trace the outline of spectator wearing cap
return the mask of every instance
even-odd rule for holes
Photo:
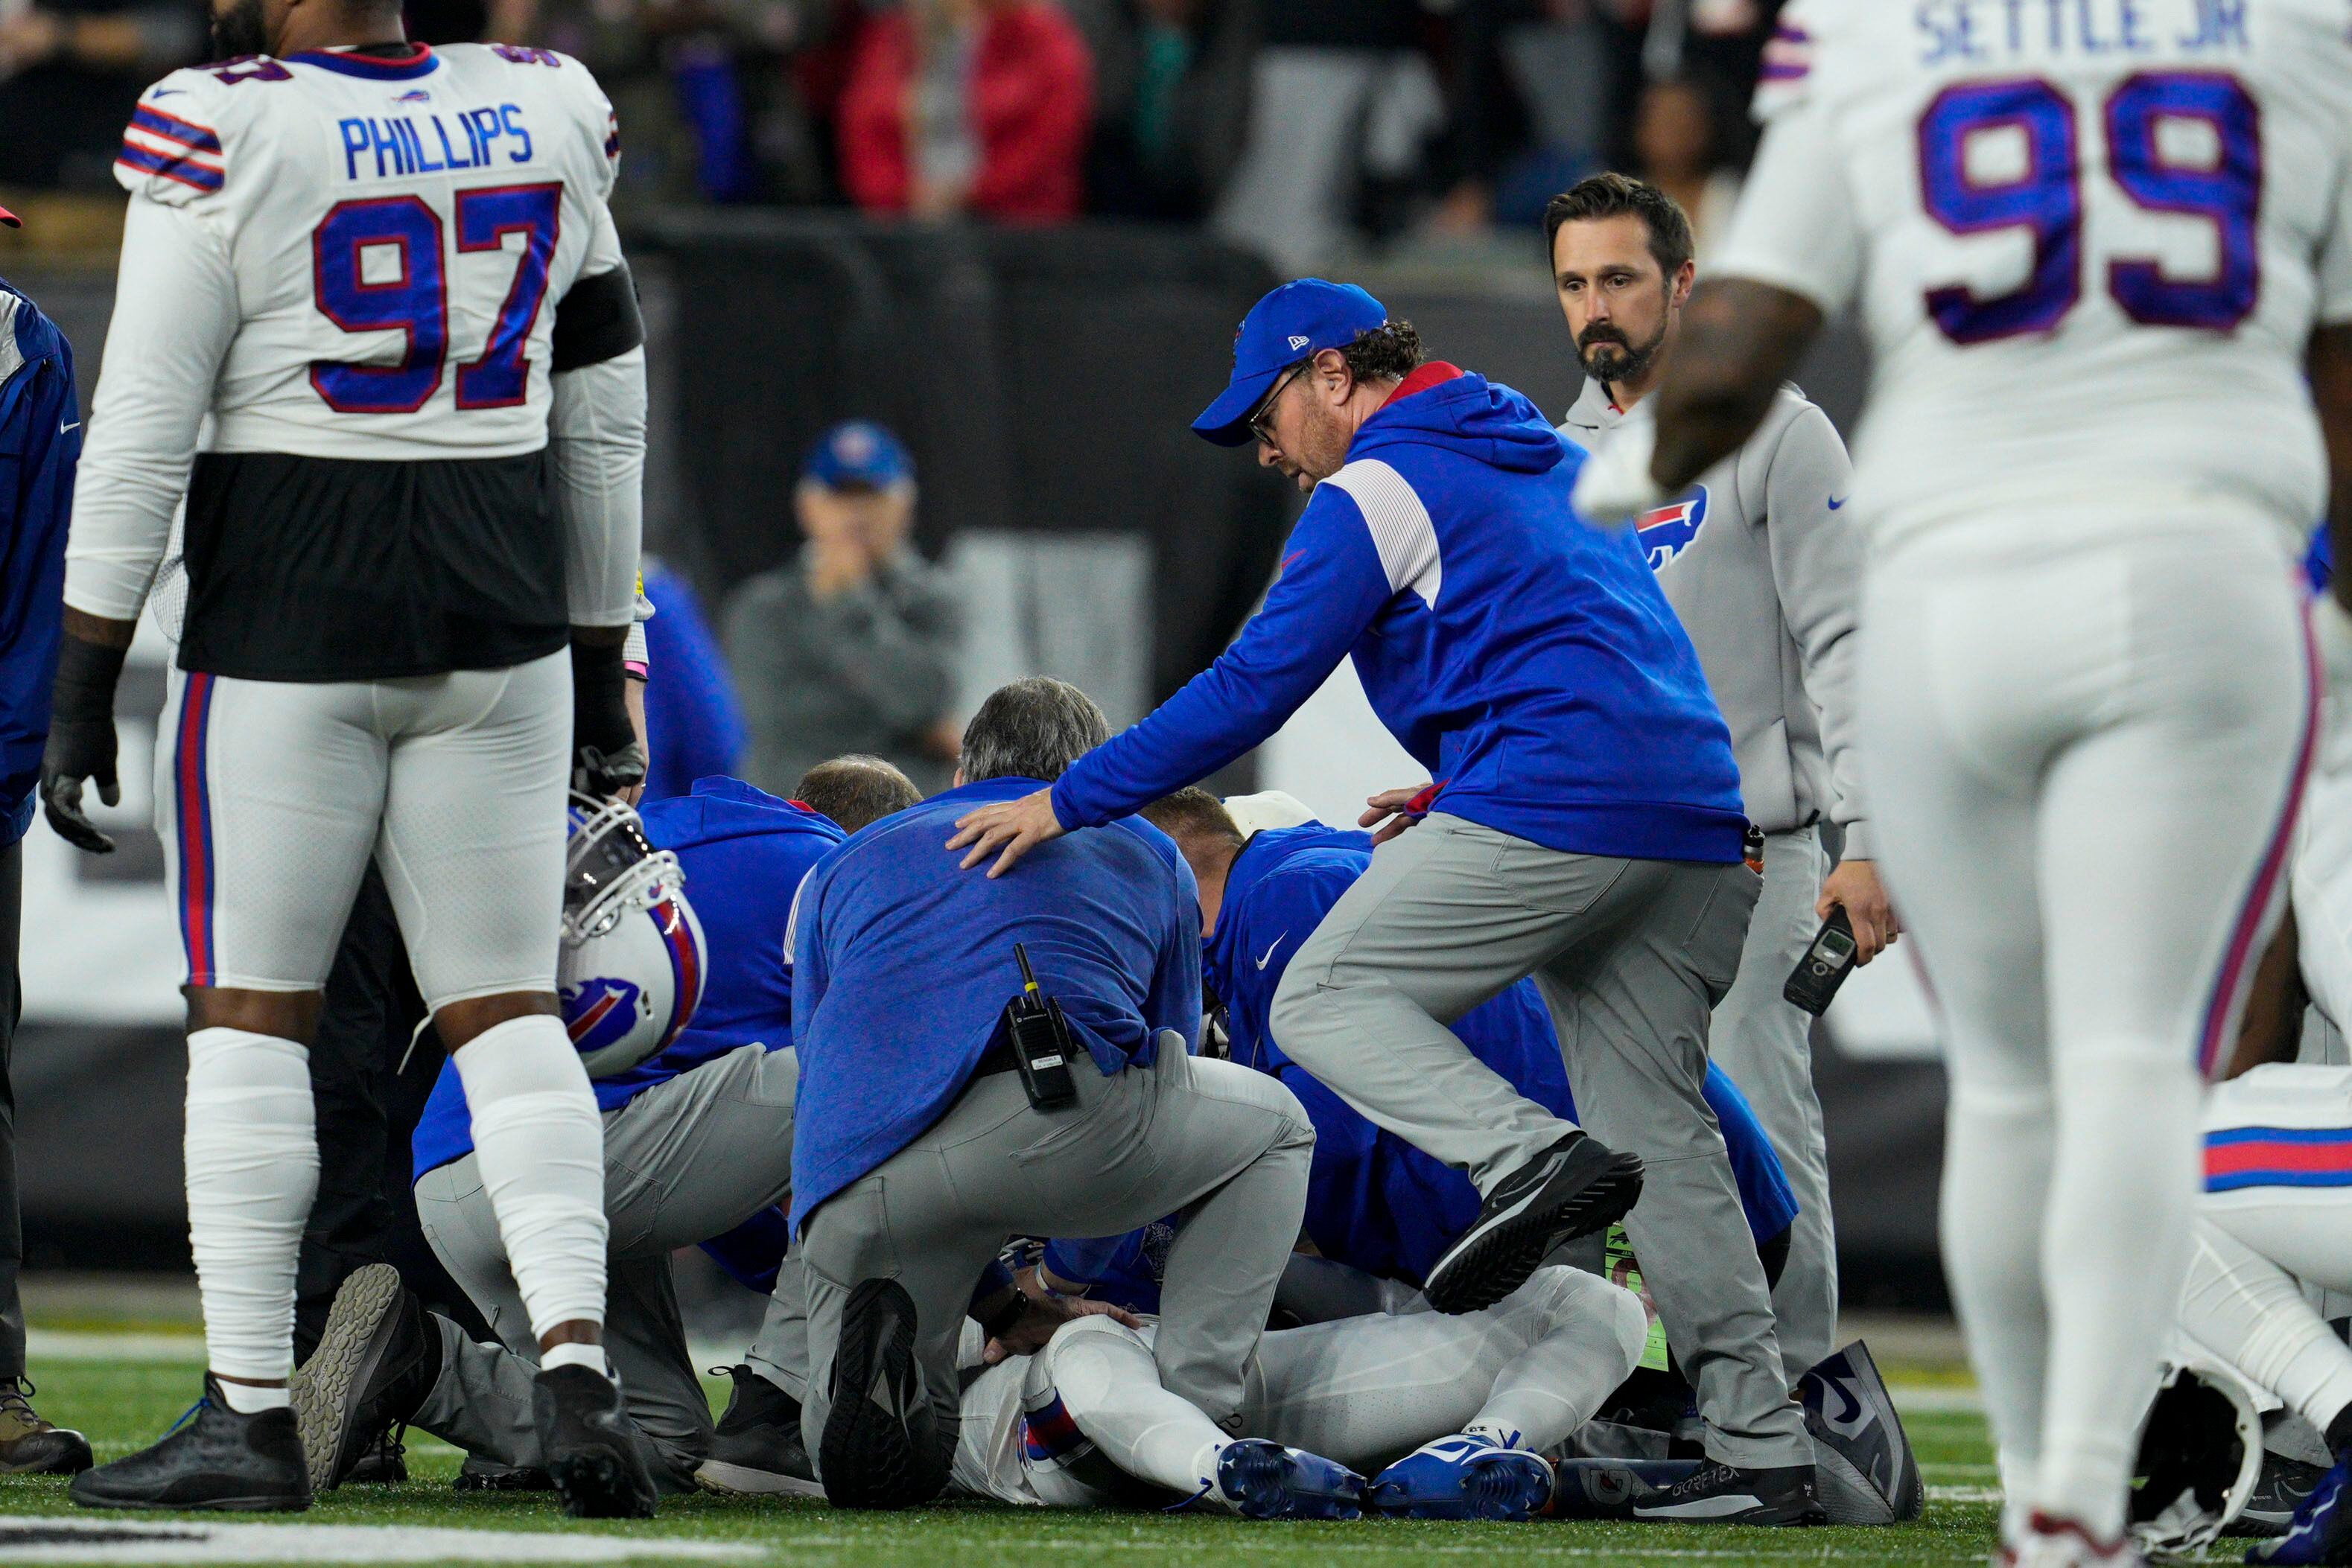
[[[961,612],[944,573],[920,557],[908,543],[917,494],[913,460],[898,438],[879,424],[858,420],[827,431],[805,458],[793,499],[803,544],[797,559],[747,580],[727,602],[723,634],[749,733],[745,775],[762,789],[783,795],[815,764],[848,752],[877,755],[897,765],[927,791],[943,786],[958,745],[950,707],[961,640]]]
[[[1004,876],[1032,846],[1117,819],[1222,768],[1269,737],[1350,654],[1375,714],[1435,781],[1373,795],[1360,824],[1378,829],[1370,867],[1312,928],[1289,931],[1290,966],[1270,1006],[1271,1027],[1294,1061],[1378,1125],[1472,1178],[1483,1200],[1477,1218],[1428,1269],[1423,1291],[1439,1312],[1475,1311],[1508,1296],[1556,1245],[1622,1218],[1673,1346],[1696,1382],[1711,1465],[1636,1508],[1640,1517],[1788,1524],[1821,1517],[1803,1412],[1788,1401],[1768,1287],[1717,1122],[1702,1095],[1711,1009],[1730,988],[1758,892],[1730,739],[1691,645],[1631,532],[1585,529],[1570,505],[1582,457],[1519,392],[1423,356],[1417,334],[1363,290],[1308,278],[1276,288],[1242,322],[1230,384],[1192,425],[1217,444],[1245,445],[1310,493],[1262,607],[1222,656],[1147,718],[1076,759],[1050,788],[964,812],[950,841],[969,867]],[[1583,1126],[1528,1099],[1471,1052],[1447,1025],[1532,973],[1552,1014]]]

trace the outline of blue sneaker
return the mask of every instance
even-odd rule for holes
[[[1361,1477],[1331,1460],[1262,1439],[1242,1439],[1228,1446],[1218,1458],[1217,1483],[1228,1501],[1244,1517],[1262,1520],[1286,1519],[1350,1520],[1360,1516],[1364,1482]]]
[[[1459,1435],[1435,1439],[1384,1469],[1375,1479],[1368,1495],[1370,1505],[1382,1513],[1411,1519],[1525,1521],[1549,1500],[1554,1480],[1550,1464],[1536,1454],[1501,1447],[1474,1436]]]
[[[2347,1507],[2347,1489],[2352,1489],[2352,1449],[2342,1455],[2295,1510],[2284,1537],[2261,1543],[2249,1552],[2247,1562],[2279,1564],[2352,1564],[2352,1507]]]

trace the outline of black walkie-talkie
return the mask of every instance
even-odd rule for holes
[[[1023,990],[1006,1004],[1003,1023],[1023,1086],[1032,1106],[1042,1111],[1073,1103],[1076,1091],[1068,1063],[1073,1050],[1070,1030],[1057,1000],[1042,993],[1022,943],[1013,946],[1024,981]]]
[[[1845,907],[1836,904],[1786,982],[1783,994],[1786,1001],[1816,1017],[1823,1013],[1853,967],[1858,948]]]

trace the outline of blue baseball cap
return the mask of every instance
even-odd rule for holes
[[[803,460],[802,476],[833,489],[854,486],[880,489],[914,477],[915,465],[903,444],[888,429],[869,421],[851,421],[835,425],[820,438]]]
[[[1191,425],[1197,434],[1219,445],[1240,446],[1253,440],[1246,423],[1286,369],[1328,348],[1345,348],[1360,334],[1381,327],[1388,320],[1384,306],[1361,287],[1307,277],[1283,285],[1263,297],[1244,317],[1234,340],[1234,366],[1229,386]]]

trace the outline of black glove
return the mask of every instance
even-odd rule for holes
[[[574,698],[574,746],[572,789],[597,799],[611,799],[644,782],[647,768],[646,753],[636,740],[625,701],[626,673],[622,644],[589,645],[575,640],[572,644]]]
[[[107,646],[68,634],[63,640],[53,691],[51,724],[42,759],[39,788],[46,818],[58,835],[89,853],[110,853],[116,847],[113,840],[92,824],[81,807],[84,779],[95,781],[100,800],[111,807],[121,800],[116,771],[117,742],[113,716],[114,692],[127,650]]]

